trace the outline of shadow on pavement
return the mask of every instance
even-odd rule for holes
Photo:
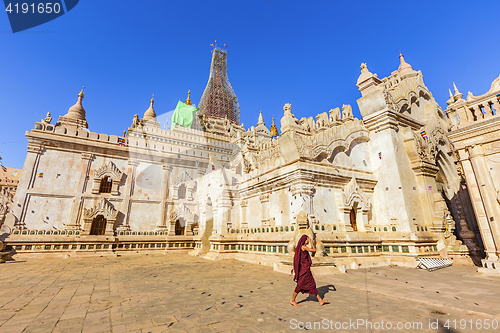
[[[336,286],[329,284],[331,285],[320,286],[322,287],[317,288],[320,297],[324,299],[326,294],[331,291],[336,291],[338,290],[334,287]],[[316,295],[313,294],[309,294],[307,298],[303,300],[297,302],[297,303],[301,303],[307,301],[316,301],[317,303],[317,299]]]

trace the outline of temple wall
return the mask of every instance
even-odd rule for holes
[[[418,195],[418,186],[413,172],[408,159],[405,153],[403,141],[399,134],[388,129],[382,132],[379,132],[371,136],[370,147],[373,172],[378,181],[373,196],[373,209],[374,219],[373,223],[376,225],[388,225],[395,224],[399,225],[402,231],[410,231],[413,223],[423,224],[424,220],[421,211],[423,207]],[[381,152],[381,158],[378,157]]]
[[[313,199],[314,214],[319,222],[323,224],[338,224],[340,219],[339,212],[335,199],[334,194],[339,189],[332,189],[321,187],[316,187],[316,192]]]
[[[154,230],[159,223],[158,218],[158,210],[160,209],[160,205],[158,203],[142,202],[132,201],[130,209],[129,222],[131,230],[142,231],[148,230],[146,231]]]
[[[369,143],[364,141],[355,141],[351,146],[349,151],[350,161],[355,168],[361,170],[365,171],[369,171],[371,163],[370,162],[370,152]],[[347,167],[351,167],[351,165],[346,165]]]
[[[275,219],[275,226],[281,226],[290,225],[291,221],[290,208],[290,202],[288,188],[277,191],[273,191],[273,193],[270,197],[270,210],[269,215]]]
[[[80,163],[81,159],[81,154],[68,151],[64,151],[47,149],[41,154],[33,187],[37,189],[48,189],[51,191],[64,192],[66,193],[74,191],[76,185],[78,180]],[[43,173],[43,177],[40,177],[40,173]]]
[[[59,197],[49,196],[30,195],[27,205],[25,220],[26,226],[29,229],[46,229],[63,230],[65,227],[64,222],[68,220],[71,207],[72,199]]]
[[[257,228],[262,226],[261,217],[262,205],[258,196],[254,196],[256,197],[249,198],[248,201],[247,211],[248,213],[248,220],[247,220],[249,229],[250,228]]]
[[[163,178],[163,173],[162,166],[158,164],[152,164],[145,162],[140,162],[137,167],[135,183],[133,194],[133,197],[137,199],[140,198],[144,199],[159,200],[161,199],[161,194],[162,186],[165,186]]]

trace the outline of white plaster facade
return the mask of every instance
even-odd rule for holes
[[[299,121],[293,114],[290,104],[284,105],[280,136],[273,136],[260,117],[257,126],[248,129],[224,119],[204,119],[212,124],[210,132],[176,127],[169,131],[159,129],[152,101],[142,120],[135,114],[132,125],[123,137],[89,132],[82,103],[83,92],[76,103],[54,126],[48,121],[37,122],[34,129],[27,132],[28,152],[12,210],[3,227],[11,235],[4,240],[19,253],[40,253],[91,252],[163,249],[169,250],[186,249],[209,258],[231,258],[276,265],[287,260],[291,241],[295,238],[299,229],[313,233],[320,252],[317,257],[339,267],[353,267],[397,263],[413,266],[416,256],[446,256],[460,263],[471,264],[470,253],[474,259],[481,257],[480,242],[473,233],[476,223],[467,191],[461,186],[465,180],[458,164],[458,157],[447,136],[452,124],[423,82],[422,72],[413,70],[401,54],[399,69],[381,80],[363,64],[357,85],[361,94],[358,104],[363,119],[354,119],[350,104]],[[459,219],[461,233],[469,235],[465,246],[453,233]],[[296,222],[301,211],[307,215],[307,227]],[[105,229],[96,227],[97,216],[105,219]]]
[[[500,218],[500,124],[500,76],[492,82],[490,90],[483,95],[475,96],[469,91],[466,101],[455,85],[454,94],[450,93],[447,111],[452,121],[452,131],[447,134],[458,153],[466,182],[465,186],[471,198],[474,211],[479,226],[479,230],[485,247],[486,257],[483,261],[483,271],[495,271],[500,272],[500,228],[498,222]],[[464,231],[463,239],[473,239],[473,235]],[[465,224],[460,220],[460,225]]]

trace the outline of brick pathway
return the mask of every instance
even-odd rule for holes
[[[500,319],[498,302],[500,278],[474,274],[474,268],[453,267],[431,273],[420,270],[391,267],[354,271],[345,274],[317,278],[319,293],[325,293],[331,304],[320,307],[317,301],[302,294],[297,299],[303,307],[295,308],[287,304],[295,286],[291,276],[274,272],[271,268],[234,261],[209,261],[184,254],[142,255],[129,256],[61,259],[52,258],[10,262],[0,265],[1,278],[0,299],[0,332],[161,332],[165,331],[190,332],[279,332],[302,331],[294,328],[321,323],[324,331],[349,332],[479,332],[478,324]],[[396,329],[398,322],[409,325],[413,322],[422,323],[422,329]],[[354,324],[358,320],[370,321],[372,328],[365,322],[357,328]],[[382,320],[386,329],[390,322],[393,329],[379,330]],[[451,328],[443,327],[447,319]],[[429,328],[438,319],[438,326]],[[460,329],[465,320],[467,329]]]

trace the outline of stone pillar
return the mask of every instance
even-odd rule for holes
[[[477,121],[482,120],[483,118],[483,114],[478,105],[476,105],[472,107],[473,113],[476,119],[474,120]]]
[[[221,232],[227,232],[227,230],[233,227],[231,219],[231,214],[232,202],[229,191],[224,188],[222,197],[219,200],[218,214],[217,214],[219,219],[218,223]],[[215,217],[215,212],[214,215]]]
[[[159,220],[156,230],[162,231],[167,229],[167,225],[168,209],[167,204],[168,188],[170,184],[170,178],[171,172],[173,168],[171,165],[163,165],[162,170],[163,168],[163,185],[161,191],[161,203],[158,220]]]
[[[351,207],[346,207],[339,209],[340,216],[340,220],[339,231],[342,231],[351,232],[355,230],[352,228],[350,219]]]
[[[291,215],[294,216],[298,214],[301,210],[308,214],[313,214],[313,203],[312,199],[314,194],[314,189],[313,185],[307,184],[299,184],[292,186],[292,191],[291,193],[294,201],[292,213]]]
[[[175,225],[177,220],[177,216],[175,212],[174,203],[174,201],[170,200],[167,203],[168,218],[167,219],[168,231],[168,235],[171,236],[175,235]]]
[[[371,229],[371,228],[368,224],[368,217],[369,209],[365,209],[362,204],[363,203],[358,203],[358,205],[356,214],[357,230],[361,232],[365,232]]]
[[[189,221],[186,221],[185,230],[185,235],[188,236],[192,236],[194,235],[193,231],[193,227],[194,223],[193,221],[187,222]]]
[[[190,182],[186,187],[186,199],[189,201],[193,201],[194,199],[194,182]]]
[[[480,224],[481,234],[485,234],[490,233],[489,238],[493,241],[488,246],[486,250],[488,256],[486,259],[492,258],[490,259],[498,260],[500,250],[497,244],[500,242],[500,232],[498,224],[500,220],[500,208],[496,199],[496,191],[487,166],[485,162],[484,150],[481,145],[475,145],[468,148],[468,154],[472,165],[473,177],[474,175],[477,182],[473,188],[469,187],[469,191],[474,190],[479,192],[479,198],[484,206],[484,214],[477,219]],[[477,197],[477,193],[473,200]],[[479,201],[478,205],[482,203]]]
[[[492,101],[493,107],[495,110],[497,115],[500,115],[500,103],[497,98],[494,98]]]
[[[486,254],[486,260],[492,259],[493,260],[498,260],[498,257],[496,253],[496,246],[489,224],[488,218],[482,201],[477,179],[476,178],[471,161],[469,159],[469,155],[467,151],[463,149],[458,151],[465,176],[469,193],[478,224]]]
[[[89,173],[94,156],[93,154],[86,153],[82,153],[81,156],[81,163],[80,163],[78,179],[75,190],[75,195],[73,200],[69,219],[65,229],[74,230],[78,230],[82,227],[80,222],[80,218],[83,206],[83,202],[82,197],[85,192],[87,187],[89,184]]]
[[[26,216],[26,212],[29,196],[27,193],[28,190],[34,187],[35,180],[36,180],[39,162],[44,149],[43,145],[37,145],[29,142],[27,149],[27,154],[23,168],[23,172],[19,181],[12,207],[12,212],[15,217],[17,217],[14,228],[19,229],[24,229],[25,225],[24,221]]]
[[[492,117],[493,115],[493,113],[491,109],[488,101],[487,100],[484,104],[484,110],[485,114],[484,115],[484,119],[487,119]]]
[[[259,197],[261,204],[261,225],[264,226],[269,226],[269,199],[269,194],[267,193],[263,193],[259,195]]]
[[[468,124],[474,121],[474,118],[469,109],[465,106],[459,106],[457,112],[459,116],[459,127],[463,127]]]
[[[139,163],[137,160],[128,160],[127,176],[126,183],[124,187],[124,197],[121,210],[124,215],[123,221],[121,225],[117,227],[117,230],[122,231],[129,231],[130,229],[129,221],[130,209],[130,202],[134,192],[137,167]]]
[[[218,200],[214,200],[212,201],[213,205],[212,207],[213,219],[213,225],[212,234],[217,233],[221,233],[222,231],[221,222],[221,218],[219,215],[219,211],[221,211],[218,206]]]
[[[435,178],[440,169],[430,162],[422,160],[417,165],[412,167],[418,184],[417,191],[421,201],[424,206],[421,210],[424,220],[424,224],[428,224],[432,223],[435,224],[434,213],[435,209],[434,200],[434,193],[436,193],[436,183]],[[415,230],[416,226],[412,222],[409,227],[413,233]],[[443,225],[432,225],[437,230],[441,229]]]
[[[247,210],[248,202],[245,198],[245,200],[242,200],[240,204],[241,208],[241,212],[240,225],[241,228],[248,228],[247,215]]]
[[[116,221],[116,217],[108,217],[106,221],[106,225],[105,236],[112,236],[114,235],[114,231],[113,229],[115,225]]]
[[[85,216],[83,218],[84,225],[83,223],[82,231],[82,235],[90,235],[91,228],[93,220],[91,217]]]
[[[206,209],[206,203],[201,203],[200,201],[199,212],[199,225],[198,229],[200,234],[202,234],[206,228],[206,222],[207,218]]]

